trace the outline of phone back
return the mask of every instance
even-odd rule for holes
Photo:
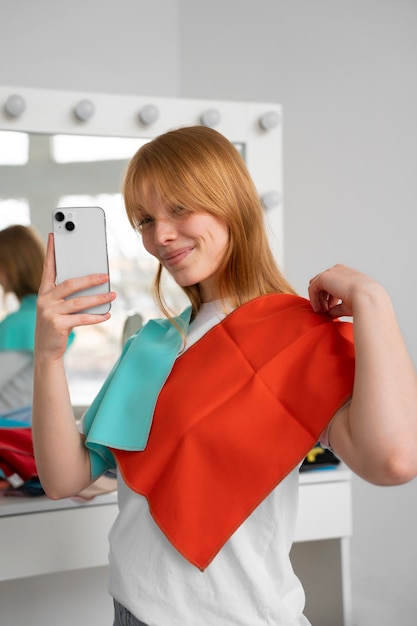
[[[79,277],[97,273],[109,273],[107,249],[105,212],[101,207],[62,207],[54,210],[52,216],[57,276],[57,282],[60,283],[69,278]],[[109,282],[78,292],[71,297],[79,295],[92,295],[109,291],[110,287]],[[106,304],[85,309],[86,312],[97,313],[107,312],[110,308],[110,304]]]

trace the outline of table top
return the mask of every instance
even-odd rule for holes
[[[5,496],[0,498],[0,517],[36,513],[51,511],[98,506],[112,504],[117,504],[117,491],[98,495],[90,500],[82,500],[75,498],[66,498],[58,500],[52,500],[45,495],[32,497],[28,496]]]
[[[0,517],[38,513],[44,512],[78,508],[79,509],[92,506],[100,506],[104,505],[117,504],[117,490],[109,493],[98,495],[90,500],[82,500],[75,498],[66,498],[58,500],[52,500],[46,496],[22,497],[24,496],[6,496],[0,497]],[[346,481],[351,480],[351,472],[345,465],[341,464],[339,466],[329,469],[317,469],[300,472],[300,485]]]

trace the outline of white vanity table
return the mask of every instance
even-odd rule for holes
[[[33,498],[1,498],[0,504],[0,582],[0,595],[3,584],[11,584],[18,595],[20,585],[24,590],[25,578],[38,576],[40,580],[46,575],[97,568],[106,565],[108,551],[107,534],[117,514],[116,493],[97,496],[93,501],[81,502],[71,499],[53,501],[44,496]],[[307,613],[314,625],[323,626],[352,626],[351,613],[349,562],[349,538],[352,532],[351,513],[351,475],[347,469],[340,466],[336,469],[311,471],[300,474],[300,507],[293,556],[294,566],[306,589],[307,599]],[[46,584],[42,594],[37,600],[47,601],[49,588]],[[74,594],[68,585],[68,579],[64,577],[65,593]],[[74,606],[80,607],[81,601],[75,594],[72,599]]]

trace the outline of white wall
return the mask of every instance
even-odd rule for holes
[[[0,11],[2,27],[0,42],[0,84],[57,89],[175,97],[179,95],[179,81],[180,75],[178,29],[178,0],[153,0],[149,2],[142,0],[73,0],[69,2],[17,0],[0,0]]]
[[[417,91],[416,70],[417,46],[417,3],[413,0],[199,0],[117,0],[75,0],[67,5],[51,0],[0,2],[3,27],[0,42],[0,83],[64,89],[239,100],[277,101],[284,105],[285,256],[287,276],[303,294],[310,276],[336,262],[346,262],[371,274],[386,286],[392,297],[413,358],[417,364],[417,347],[414,319],[417,307],[415,235],[417,231],[416,183],[417,159]],[[354,487],[353,590],[357,626],[413,626],[417,615],[414,566],[417,556],[415,533],[417,526],[417,481],[399,488],[375,488],[356,478]]]

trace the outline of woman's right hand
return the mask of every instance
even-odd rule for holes
[[[110,312],[102,314],[80,313],[85,308],[111,302],[117,295],[113,292],[90,296],[77,296],[71,299],[71,295],[86,288],[102,284],[108,281],[108,275],[95,274],[84,277],[69,279],[56,286],[56,272],[53,239],[51,232],[48,237],[48,241],[43,273],[38,295],[36,331],[36,349],[41,351],[46,358],[59,359],[65,353],[68,337],[74,327],[97,324],[110,319]]]

